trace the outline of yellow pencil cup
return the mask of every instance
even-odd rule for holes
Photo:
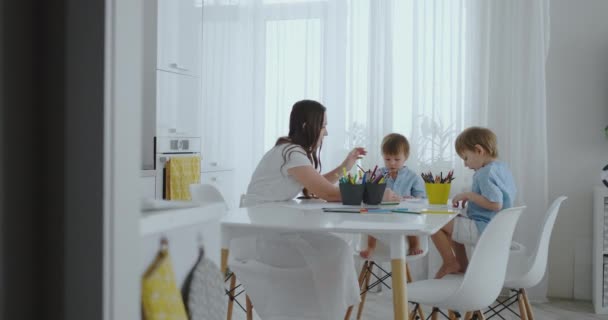
[[[446,205],[449,198],[451,184],[447,183],[436,183],[438,184],[430,183],[425,183],[426,194],[428,198],[429,204]]]

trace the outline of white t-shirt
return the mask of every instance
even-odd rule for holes
[[[311,161],[307,158],[305,150],[302,147],[287,143],[274,147],[266,153],[260,161],[253,174],[244,199],[244,206],[259,203],[277,201],[285,201],[290,200],[297,196],[304,187],[298,181],[288,174],[287,170],[291,168],[305,166],[312,166]],[[287,153],[284,161],[283,152],[287,148],[292,148]]]

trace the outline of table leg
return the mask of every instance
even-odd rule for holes
[[[231,229],[226,227],[222,226],[221,231],[221,261],[220,270],[222,274],[225,278],[226,272],[228,265],[229,250],[231,239]]]
[[[220,269],[223,276],[225,276],[226,271],[228,262],[229,253],[229,249],[225,248],[222,248],[221,251],[221,265]]]
[[[393,296],[394,320],[406,320],[409,313],[408,306],[407,289],[406,285],[405,262],[406,257],[405,253],[406,249],[405,237],[402,235],[391,235],[390,247],[391,257],[392,284]]]

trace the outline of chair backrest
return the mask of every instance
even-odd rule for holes
[[[552,230],[555,222],[562,202],[568,198],[565,196],[559,196],[551,205],[545,214],[543,226],[538,238],[536,247],[532,253],[531,251],[531,260],[530,268],[527,273],[522,275],[518,282],[525,284],[527,288],[537,285],[543,278],[547,265],[549,245]]]
[[[498,296],[503,285],[505,279],[511,241],[518,220],[525,206],[506,209],[498,212],[486,227],[478,241],[460,287],[443,305],[452,306],[457,310],[475,310],[482,309],[490,305]]]
[[[191,184],[189,187],[192,199],[192,201],[197,202],[201,204],[207,204],[215,202],[220,202],[224,204],[228,210],[228,205],[224,199],[222,195],[214,186],[207,184]]]

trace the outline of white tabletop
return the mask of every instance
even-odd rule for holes
[[[437,214],[385,213],[349,213],[323,212],[322,208],[353,208],[353,206],[344,206],[340,204],[315,201],[292,201],[288,202],[276,202],[248,208],[239,208],[229,211],[228,215],[222,219],[222,228],[242,228],[272,231],[300,231],[349,233],[394,234],[421,235],[432,235],[457,215],[458,210],[454,210],[451,214]],[[394,208],[405,208],[417,210],[428,208],[439,210],[447,210],[448,206],[431,206],[420,200],[404,201],[398,205],[386,206],[369,206],[371,207]]]
[[[394,212],[378,213],[362,213],[324,212],[322,208],[360,208],[333,203],[328,203],[321,201],[292,201],[270,203],[254,207],[234,209],[222,220],[222,261],[221,270],[226,271],[230,240],[236,238],[264,233],[297,231],[304,232],[366,233],[374,236],[381,240],[388,240],[390,251],[393,291],[394,320],[404,320],[408,317],[407,290],[405,271],[406,249],[406,243],[404,235],[431,235],[435,233],[457,215],[459,211],[452,209],[450,213],[398,213]],[[412,211],[418,211],[425,209],[449,211],[447,206],[430,206],[423,200],[402,201],[399,205],[385,206],[372,206],[384,208],[405,208]]]

